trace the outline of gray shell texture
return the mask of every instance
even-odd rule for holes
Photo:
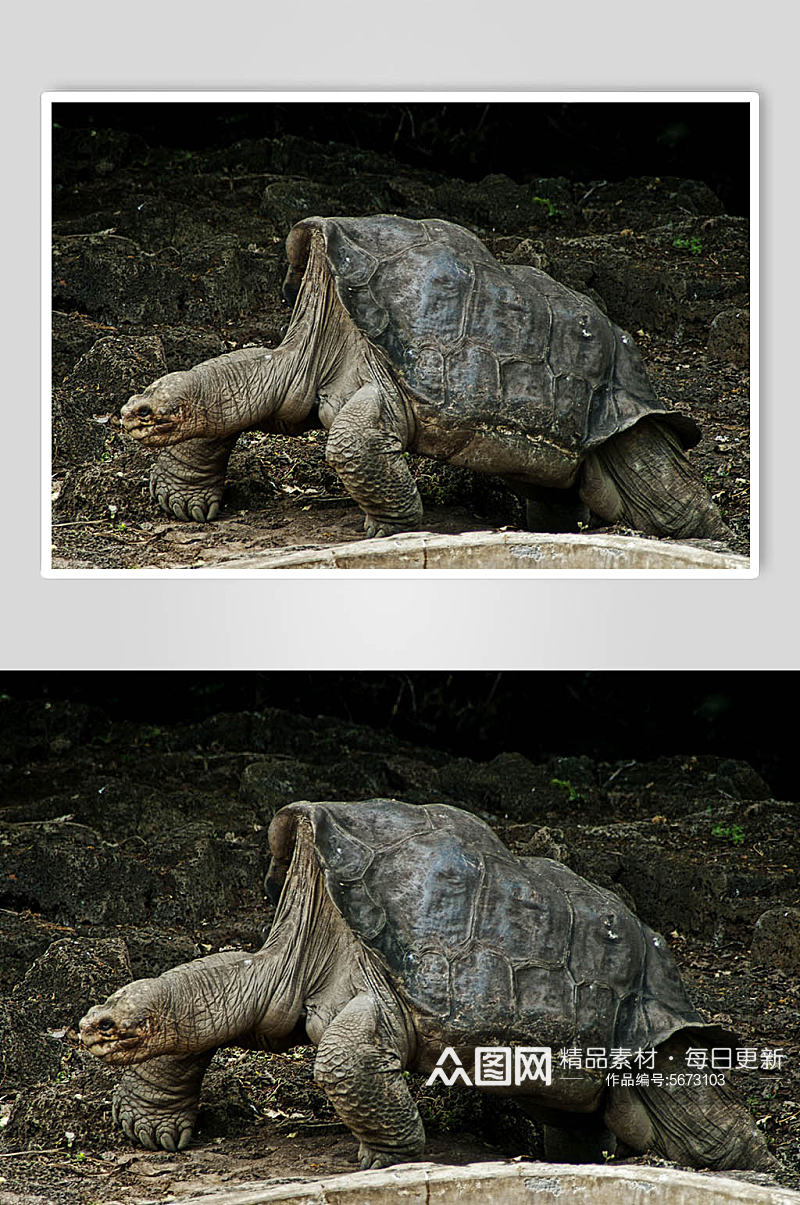
[[[682,1028],[706,1028],[689,1001],[665,940],[637,919],[615,894],[592,885],[560,863],[544,858],[519,858],[512,854],[485,823],[461,809],[445,805],[418,805],[380,799],[356,803],[295,803],[278,811],[269,833],[273,858],[267,882],[273,897],[285,882],[299,818],[310,822],[316,854],[330,897],[353,931],[376,953],[397,988],[414,1008],[453,1034],[495,1033],[589,1046],[650,1048]]]
[[[420,404],[431,407],[442,421],[494,426],[501,424],[536,437],[550,438],[577,457],[650,414],[659,416],[676,430],[686,447],[698,442],[700,432],[693,421],[658,402],[631,336],[612,323],[590,298],[571,290],[532,266],[500,264],[474,233],[441,219],[414,220],[390,214],[359,218],[313,217],[295,225],[286,243],[292,271],[302,271],[312,230],[321,231],[338,296],[360,330],[384,353]]]

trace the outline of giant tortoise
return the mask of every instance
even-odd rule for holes
[[[275,918],[265,944],[256,954],[228,950],[176,967],[157,978],[136,980],[87,1013],[80,1026],[86,1048],[109,1064],[127,1067],[116,1090],[113,1112],[129,1136],[149,1147],[185,1148],[195,1124],[201,1081],[215,1049],[229,1044],[275,1052],[309,1041],[317,1046],[315,1076],[358,1141],[363,1169],[419,1158],[426,1144],[423,1126],[403,1073],[405,1069],[431,1074],[458,1064],[471,1070],[475,1049],[551,1050],[551,1075],[482,1089],[515,1094],[520,1105],[544,1125],[546,1155],[563,1159],[599,1159],[604,1151],[647,1151],[693,1166],[770,1168],[775,1162],[753,1120],[727,1084],[686,1085],[686,1051],[736,1043],[731,1034],[705,1022],[690,1003],[664,940],[636,918],[616,895],[591,884],[555,861],[514,857],[484,822],[455,807],[380,800],[356,803],[294,803],[278,811],[270,828],[269,893],[278,897]],[[560,1064],[557,1051],[645,1052],[663,1086],[609,1085],[600,1066]]]
[[[201,521],[218,515],[229,456],[239,433],[252,430],[295,434],[320,425],[328,431],[326,457],[364,514],[369,537],[419,527],[423,508],[405,453],[411,451],[502,478],[527,501],[527,522],[532,530],[576,530],[592,517],[659,536],[726,538],[727,527],[683,451],[699,439],[697,424],[657,400],[631,337],[608,319],[594,302],[532,267],[499,263],[474,234],[447,221],[380,215],[361,218],[311,217],[295,225],[286,240],[289,265],[283,295],[295,304],[285,340],[273,350],[250,346],[160,378],[122,407],[122,424],[128,434],[161,452],[151,472],[151,494],[168,514]]]

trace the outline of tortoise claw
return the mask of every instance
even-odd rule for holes
[[[132,1143],[137,1143],[148,1150],[155,1151],[162,1148],[174,1153],[185,1149],[191,1141],[197,1109],[194,1101],[182,1107],[174,1102],[167,1104],[147,1097],[140,1089],[135,1076],[129,1072],[117,1086],[112,1102],[112,1117]]]
[[[154,1151],[158,1149],[158,1145],[153,1136],[152,1131],[146,1123],[138,1123],[135,1128],[135,1137],[142,1146],[149,1150]]]
[[[191,520],[202,523],[215,519],[220,511],[222,488],[222,480],[215,483],[184,481],[170,475],[157,461],[151,472],[149,491],[151,499],[169,516],[185,521]]]
[[[389,536],[407,530],[407,527],[401,523],[392,523],[386,520],[379,520],[366,515],[364,526],[365,537],[369,539]]]
[[[394,1165],[398,1162],[398,1158],[384,1151],[377,1151],[362,1142],[359,1146],[358,1157],[359,1155],[359,1170],[379,1169]]]

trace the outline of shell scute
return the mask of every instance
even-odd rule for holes
[[[524,866],[490,855],[485,856],[486,874],[476,911],[475,937],[487,946],[499,951],[512,961],[519,961],[520,957],[550,968],[566,966],[570,951],[569,945],[572,926],[570,905],[564,893],[557,890],[539,890]]]
[[[474,287],[474,275],[471,264],[458,257],[451,247],[438,244],[425,244],[409,250],[399,257],[380,263],[371,282],[371,289],[377,303],[391,307],[391,318],[401,344],[407,347],[432,339],[439,347],[446,348],[463,337],[468,302]]]
[[[517,1007],[521,1015],[530,1015],[537,1011],[543,1017],[564,1027],[569,1034],[576,1031],[576,985],[564,967],[545,966],[531,963],[516,966],[514,973]]]

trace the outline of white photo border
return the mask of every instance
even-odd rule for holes
[[[329,91],[242,91],[210,90],[186,91],[128,90],[50,91],[41,93],[41,516],[41,577],[52,579],[187,579],[344,578],[507,579],[524,581],[559,578],[608,579],[642,578],[736,580],[751,580],[759,576],[759,135],[759,92],[710,89],[706,91],[490,91]],[[52,110],[54,104],[149,103],[262,103],[411,103],[420,103],[747,103],[749,107],[750,235],[750,531],[749,564],[744,568],[694,569],[410,569],[271,568],[255,569],[215,568],[69,569],[52,567],[52,255]]]

